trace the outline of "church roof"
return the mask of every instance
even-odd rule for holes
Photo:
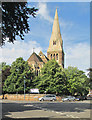
[[[41,52],[40,50],[39,54],[43,54],[42,50]]]
[[[42,51],[41,52],[40,50],[39,55],[44,62],[46,63],[49,59],[44,55]]]
[[[43,61],[34,51],[27,61],[32,61],[39,62],[43,62]]]

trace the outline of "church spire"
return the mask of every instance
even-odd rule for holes
[[[56,8],[54,20],[53,24],[52,33],[52,34],[56,34],[54,35],[58,34],[56,33],[60,34],[60,29],[59,24],[58,15],[57,8]]]
[[[60,65],[63,67],[64,67],[64,54],[63,50],[62,39],[60,31],[59,22],[57,8],[56,8],[54,20],[53,24],[51,37],[49,43],[49,47],[47,51],[47,57],[50,59],[55,59],[59,64]]]
[[[51,37],[49,42],[49,46],[48,51],[62,50],[62,39],[60,31],[59,22],[57,10],[57,8],[56,8],[54,20],[53,25]]]

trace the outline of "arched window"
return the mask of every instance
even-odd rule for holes
[[[56,54],[56,60],[58,60],[58,54]]]
[[[52,53],[51,55],[51,60],[52,58]]]
[[[55,53],[53,56],[55,60]]]

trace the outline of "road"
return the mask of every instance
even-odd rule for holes
[[[29,102],[25,101],[17,101],[3,100],[2,103],[2,109],[3,115],[3,119],[6,118],[44,118],[44,119],[45,120],[45,118],[86,118],[90,118],[90,111],[91,107],[90,102],[89,100],[85,101],[81,101],[69,102],[33,102],[27,101]]]

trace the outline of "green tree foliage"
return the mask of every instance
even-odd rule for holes
[[[88,89],[89,85],[88,87],[87,81],[87,77],[84,73],[84,72],[77,69],[77,67],[73,67],[69,66],[68,68],[63,71],[65,71],[65,75],[68,82],[67,85],[67,89],[70,94],[74,95],[76,93],[82,95],[87,93]]]
[[[15,61],[12,63],[10,71],[11,73],[7,78],[4,83],[4,87],[3,90],[8,93],[14,93],[18,92],[19,93],[23,93],[24,87],[24,79],[25,81],[26,89],[25,89],[27,93],[29,91],[30,87],[31,85],[32,87],[32,79],[34,76],[33,72],[32,72],[31,68],[28,64],[26,60],[25,62],[22,57],[18,58],[17,57],[16,61]]]
[[[55,60],[50,60],[52,61],[48,61],[44,66],[41,71],[40,80],[38,83],[38,87],[41,93],[44,93],[46,90],[46,93],[56,93],[57,94],[62,93],[63,86],[61,85],[64,84],[65,81],[63,79],[63,74],[64,73],[60,74],[62,70],[61,68]]]
[[[30,8],[28,8],[27,2],[3,2],[2,5],[2,9],[1,7],[2,13],[2,41],[0,43],[1,47],[4,43],[5,45],[6,38],[9,38],[8,42],[10,42],[14,43],[14,42],[16,39],[17,34],[23,41],[24,38],[24,33],[28,33],[29,29],[30,31],[28,21],[29,15],[32,15],[34,18],[36,14],[36,11],[39,10],[34,8],[36,7]]]
[[[12,63],[11,67],[5,63],[2,64],[3,67],[2,68],[3,73],[2,77],[4,82],[3,91],[9,93],[14,93],[18,92],[19,93],[23,93],[24,87],[24,81],[25,79],[26,87],[26,92],[28,92],[30,88],[39,88],[41,94],[42,93],[50,93],[59,94],[74,95],[76,93],[81,95],[86,94],[87,94],[88,90],[90,86],[88,82],[88,78],[87,77],[84,73],[84,72],[80,70],[76,67],[73,67],[69,66],[68,68],[62,69],[55,60],[51,60],[49,61],[45,64],[44,65],[39,76],[36,76],[34,79],[34,75],[31,69],[31,68],[26,61],[22,60],[24,59],[20,57],[21,58],[16,59],[16,61]]]
[[[0,63],[0,72],[2,69],[2,63]]]
[[[88,81],[88,83],[90,87],[91,90],[92,88],[92,68],[88,68],[90,69],[86,69],[89,71],[88,76],[89,76]]]
[[[44,93],[46,90],[46,93],[62,94],[71,95],[69,94],[74,95],[76,93],[82,95],[82,94],[86,94],[88,90],[89,87],[87,83],[87,77],[84,73],[84,72],[79,70],[75,67],[70,67],[63,69],[61,68],[55,60],[50,60],[52,61],[48,61],[44,66],[41,71],[41,75],[35,78],[34,82],[36,83],[35,86],[36,87],[38,87],[41,93]]]
[[[35,76],[33,80],[33,88],[39,87],[38,86],[41,80],[41,76],[40,75],[38,76],[35,75]]]
[[[9,75],[11,74],[10,69],[11,68],[8,64],[7,66],[5,62],[3,62],[2,65],[2,93],[4,93],[3,89],[5,80],[6,80]]]
[[[0,73],[2,82],[4,82],[6,79],[8,75],[9,77],[10,73],[10,66],[8,64],[7,66],[5,62],[2,62],[0,65]]]
[[[2,67],[2,63],[0,63],[0,73],[1,75]]]
[[[7,78],[11,73],[10,72],[10,67],[11,69],[10,65],[6,65],[6,63],[4,61],[2,64],[2,82],[4,83]]]
[[[67,88],[67,84],[68,82],[65,74],[64,69],[61,69],[61,66],[57,71],[54,77],[55,79],[56,91],[57,89],[56,93],[59,94],[66,94],[67,96],[68,93]]]

